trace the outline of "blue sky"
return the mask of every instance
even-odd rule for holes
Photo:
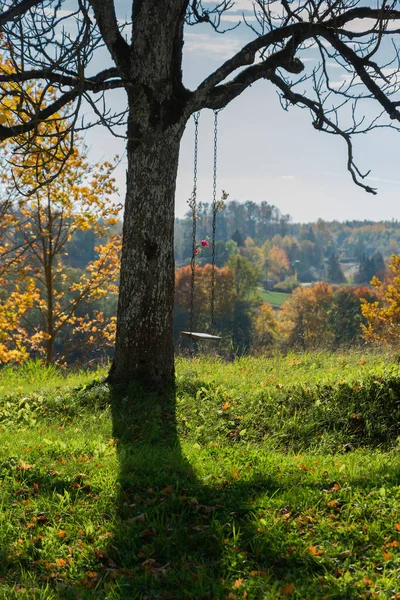
[[[347,157],[344,142],[336,137],[313,130],[308,112],[294,107],[287,112],[282,110],[275,88],[269,82],[261,81],[250,88],[220,113],[218,189],[225,189],[232,200],[260,202],[264,200],[277,206],[284,213],[289,213],[295,221],[313,221],[319,218],[329,220],[366,219],[379,220],[400,218],[400,133],[382,129],[355,138],[354,145],[357,164],[363,171],[372,170],[366,183],[379,189],[376,197],[355,186],[346,168]],[[192,89],[205,77],[255,35],[242,23],[240,27],[223,35],[215,35],[207,25],[188,28],[186,33],[183,71],[185,84]],[[200,120],[199,171],[198,200],[211,201],[212,190],[213,113],[207,110],[202,112]],[[176,198],[176,214],[181,217],[187,209],[186,202],[192,186],[193,124],[190,120],[182,141]],[[104,129],[98,128],[87,133],[86,140],[91,148],[90,154],[94,159],[107,158],[116,153],[123,154],[124,142],[114,138]],[[227,16],[224,23],[228,26],[239,20],[243,11],[250,15],[252,0],[237,0],[234,8]],[[117,173],[117,179],[123,198],[126,165],[123,159]],[[131,0],[115,0],[121,18]],[[113,96],[112,103],[116,105],[125,101],[123,93]],[[342,77],[338,70],[338,83]],[[314,54],[310,51],[310,62]]]

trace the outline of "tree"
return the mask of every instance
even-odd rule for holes
[[[254,336],[255,346],[258,348],[264,348],[272,345],[276,341],[278,326],[277,320],[272,306],[269,303],[265,302],[259,307],[254,319]]]
[[[231,240],[235,242],[239,248],[244,246],[245,242],[243,237],[239,230],[240,229],[236,229],[232,235],[231,238]]]
[[[118,220],[119,205],[111,203],[108,196],[117,192],[112,174],[114,166],[107,162],[93,166],[89,165],[84,154],[75,149],[66,160],[63,170],[55,177],[51,176],[58,170],[57,161],[46,160],[45,146],[48,140],[43,140],[40,155],[30,149],[18,157],[19,167],[9,173],[4,169],[5,201],[5,214],[13,225],[13,238],[7,237],[9,250],[5,257],[0,257],[0,270],[9,281],[3,281],[4,286],[12,290],[11,295],[3,300],[2,309],[4,314],[1,326],[4,333],[16,330],[16,296],[21,295],[21,304],[24,308],[23,337],[23,356],[30,350],[44,357],[48,365],[57,358],[64,360],[79,349],[81,356],[83,344],[87,356],[95,347],[103,349],[114,344],[115,318],[107,318],[101,310],[90,310],[89,306],[110,293],[116,293],[119,270],[120,240],[118,236],[109,237],[109,230]],[[96,240],[105,240],[94,248],[95,256],[81,273],[73,277],[66,263],[68,244],[77,232],[92,232]],[[30,192],[34,186],[34,175],[38,162],[46,165],[48,183]],[[12,350],[18,337],[16,331],[10,340]],[[31,298],[27,304],[24,298]],[[17,180],[18,190],[14,189]],[[22,315],[19,308],[17,314]]]
[[[195,287],[193,300],[193,307],[194,315],[193,324],[194,330],[210,327],[211,296],[212,268],[212,264],[206,264],[204,267],[196,266],[195,271]],[[215,292],[214,306],[216,316],[223,315],[231,319],[233,313],[235,300],[234,287],[234,273],[226,267],[220,268],[215,268]],[[191,267],[188,265],[177,270],[175,282],[175,308],[188,315],[190,311],[191,287]],[[185,328],[188,329],[188,320],[187,318]]]
[[[290,268],[290,264],[286,253],[283,249],[278,246],[274,245],[271,249],[268,258],[268,270],[272,277],[280,281],[286,277],[289,272]]]
[[[362,313],[362,307],[361,298],[368,302],[373,302],[378,300],[378,295],[374,290],[366,286],[350,287],[340,288],[334,293],[328,321],[326,325],[329,332],[333,334],[333,347],[337,348],[341,346],[350,347],[364,343],[362,326],[368,324]]]
[[[370,258],[364,253],[360,256],[359,261],[359,267],[357,272],[355,278],[358,283],[369,283],[374,277],[383,278],[385,273],[385,266],[383,258],[381,252],[375,252]]]
[[[314,349],[328,346],[332,340],[332,333],[328,331],[327,327],[333,294],[333,287],[325,283],[318,283],[309,288],[305,288],[299,287],[293,292],[289,300],[283,303],[280,312],[280,333],[285,343],[290,346],[294,346],[303,349]]]
[[[248,300],[254,293],[261,275],[259,270],[256,265],[254,265],[245,257],[238,254],[234,254],[230,258],[227,265],[232,272],[234,277],[234,286],[236,298],[238,300]]]
[[[336,252],[332,252],[329,258],[328,263],[328,267],[327,274],[328,280],[332,283],[340,284],[345,282],[346,280],[340,265],[338,256]]]
[[[362,309],[362,313],[366,320],[366,324],[362,325],[364,336],[367,341],[390,345],[394,346],[398,346],[400,341],[400,255],[392,255],[391,261],[389,267],[391,274],[386,281],[380,281],[377,277],[373,278],[371,282],[378,294],[378,299],[372,301],[368,298],[363,298]]]
[[[102,123],[110,128],[127,123],[127,182],[116,347],[110,381],[119,382],[140,379],[162,385],[174,375],[172,329],[174,285],[173,235],[174,229],[174,200],[180,142],[190,115],[201,109],[221,109],[258,81],[264,79],[277,89],[285,108],[294,105],[308,109],[315,130],[340,136],[347,150],[347,167],[354,182],[370,193],[376,192],[363,181],[364,175],[354,163],[352,136],[400,120],[398,96],[396,51],[391,64],[389,39],[397,34],[396,23],[400,18],[400,12],[383,0],[374,8],[347,0],[338,3],[282,2],[279,6],[266,0],[253,0],[255,21],[249,22],[254,38],[204,79],[194,91],[183,85],[182,70],[184,27],[202,24],[220,31],[224,16],[235,4],[230,0],[208,3],[200,0],[133,0],[128,21],[122,23],[116,16],[116,0],[2,0],[0,19],[4,65],[0,77],[1,120],[0,139],[23,138],[21,145],[34,144],[40,121],[52,119],[57,123],[57,114],[62,107],[68,107],[70,118],[66,127],[60,126],[53,154],[60,159],[60,168],[70,150],[64,142],[74,129],[86,126],[89,119],[79,118],[83,107],[90,105],[94,115],[89,124]],[[119,114],[109,109],[104,96],[108,90],[118,88],[126,90],[127,110]],[[113,64],[94,73],[93,57],[106,45]],[[381,120],[363,118],[362,106],[372,98],[384,114]],[[344,77],[341,88],[330,85],[330,77],[338,64]],[[36,93],[38,81],[44,82],[43,93]],[[283,232],[287,223],[282,217],[281,226]]]

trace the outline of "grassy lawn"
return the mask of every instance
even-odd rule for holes
[[[290,294],[288,293],[266,290],[262,287],[258,287],[258,292],[263,301],[270,303],[273,307],[278,308],[286,301],[290,298]]]
[[[205,358],[178,361],[176,388],[154,398],[140,389],[112,391],[102,381],[104,373],[66,375],[29,364],[18,370],[3,369],[0,378],[0,598],[65,599],[237,599],[400,599],[400,460],[399,456],[400,364],[386,357],[349,353],[345,355],[292,355],[267,359],[245,358],[229,364]]]

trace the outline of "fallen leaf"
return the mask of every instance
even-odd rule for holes
[[[87,571],[86,574],[89,578],[93,579],[97,577],[98,575],[98,573],[93,571]]]
[[[237,579],[234,583],[232,587],[234,588],[238,588],[242,586],[243,582],[243,579],[239,578],[240,579]]]
[[[61,558],[57,558],[55,559],[56,565],[60,568],[65,567],[67,565],[67,561],[65,559]]]
[[[320,548],[316,547],[318,546],[309,545],[309,546],[307,549],[308,552],[314,556],[319,556],[323,554],[324,554],[324,550]]]
[[[23,462],[23,463],[15,468],[20,471],[25,471],[33,468],[34,465],[33,465],[26,463]]]
[[[295,591],[295,584],[293,583],[290,583],[286,584],[281,588],[280,593],[285,596],[289,596],[293,594]]]

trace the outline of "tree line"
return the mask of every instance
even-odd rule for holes
[[[250,201],[242,203],[231,201],[226,203],[224,209],[217,213],[217,237],[215,247],[215,262],[218,267],[224,266],[236,248],[253,263],[257,263],[261,271],[260,277],[269,285],[290,291],[299,282],[327,281],[336,284],[347,283],[368,284],[375,275],[382,276],[391,255],[400,252],[399,241],[400,223],[396,221],[374,223],[369,221],[326,222],[321,219],[314,223],[294,223],[289,215],[282,215],[278,208],[265,202],[260,204]],[[175,252],[178,267],[189,263],[192,255],[192,226],[191,215],[189,212],[184,218],[175,220]],[[197,236],[206,239],[212,231],[212,205],[200,203],[197,210]],[[198,260],[200,265],[211,261],[211,248],[205,248]]]

